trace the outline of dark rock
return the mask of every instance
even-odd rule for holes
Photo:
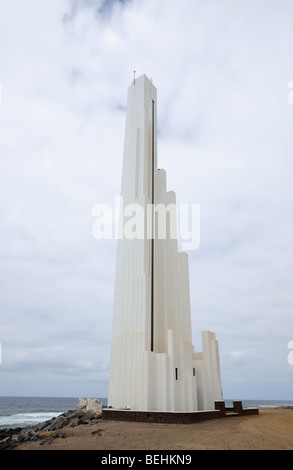
[[[0,441],[7,437],[11,437],[14,434],[18,434],[24,428],[19,427],[17,428],[8,428],[0,429]]]
[[[76,427],[80,424],[80,420],[77,416],[76,418],[72,418],[69,424],[69,427]]]
[[[52,443],[53,439],[52,437],[49,437],[45,439],[40,442],[40,446],[47,444],[48,444]]]
[[[50,442],[57,437],[63,438],[67,435],[63,432],[58,432],[66,426],[72,427],[91,423],[94,424],[98,422],[102,416],[102,413],[98,413],[92,410],[88,411],[78,408],[75,410],[70,410],[58,416],[34,426],[28,426],[24,428],[11,428],[0,429],[0,450],[4,450],[13,449],[23,442],[32,441],[40,441],[40,446]],[[103,430],[98,430],[97,433],[98,434]]]
[[[18,442],[20,443],[24,441],[25,439],[25,435],[21,433],[21,434],[18,435]]]
[[[96,434],[100,436],[103,436],[103,432],[106,430],[102,429],[99,428],[99,429],[92,431],[92,435],[96,435]]]
[[[20,433],[24,428],[5,428],[0,430],[0,450],[9,450],[14,448],[19,444],[18,437]]]

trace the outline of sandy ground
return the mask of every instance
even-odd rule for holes
[[[100,420],[99,423],[62,428],[67,437],[54,439],[51,443],[40,445],[40,442],[28,442],[18,446],[16,450],[161,450],[289,450],[293,450],[293,409],[260,409],[260,414],[242,417],[231,417],[183,425],[173,424],[158,424],[131,422],[124,422]]]

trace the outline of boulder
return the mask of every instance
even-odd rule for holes
[[[59,435],[56,432],[52,431],[48,431],[46,432],[40,433],[39,438],[42,440],[46,439],[50,437],[53,438],[51,437],[56,437]]]
[[[71,427],[75,427],[79,425],[80,421],[81,420],[77,417],[73,418],[72,418],[68,426]]]
[[[58,431],[66,426],[72,427],[84,424],[96,424],[102,416],[102,402],[96,399],[80,399],[76,410],[70,410],[58,416],[44,422],[32,426],[28,426],[24,428],[6,429],[0,429],[0,450],[8,450],[17,447],[20,443],[30,441],[40,441],[40,445],[51,442],[57,437],[65,437],[67,434]]]

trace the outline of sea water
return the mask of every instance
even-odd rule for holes
[[[248,408],[252,407],[261,408],[273,408],[284,407],[288,406],[293,407],[293,400],[249,400],[241,399],[243,408]],[[228,407],[233,406],[233,400],[227,400],[229,399],[225,400],[225,405]]]
[[[79,398],[75,397],[0,397],[0,428],[10,428],[23,427],[36,424],[50,419],[70,410],[76,409]],[[272,408],[283,406],[293,406],[293,400],[281,401],[283,400],[248,400],[242,399],[243,407]],[[224,400],[227,407],[232,406],[232,400]],[[105,407],[107,404],[107,398],[99,398]]]
[[[75,397],[0,397],[0,428],[10,428],[23,427],[36,424],[50,419],[70,410],[75,410],[78,404],[79,398]],[[99,400],[105,405],[107,404],[107,399],[104,398]]]

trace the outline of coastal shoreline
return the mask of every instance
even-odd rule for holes
[[[22,450],[110,450],[114,451],[125,450],[179,450],[183,451],[192,450],[293,450],[293,408],[285,408],[261,408],[258,415],[223,418],[188,424],[170,424],[116,421],[108,421],[103,419],[102,414],[86,413],[76,415],[76,411],[70,411],[60,416],[64,425],[55,430],[53,425],[50,430],[40,429],[35,439],[22,440],[22,442],[18,442],[19,433],[15,435],[11,447],[7,441],[7,449]],[[57,423],[58,419],[50,420]]]

